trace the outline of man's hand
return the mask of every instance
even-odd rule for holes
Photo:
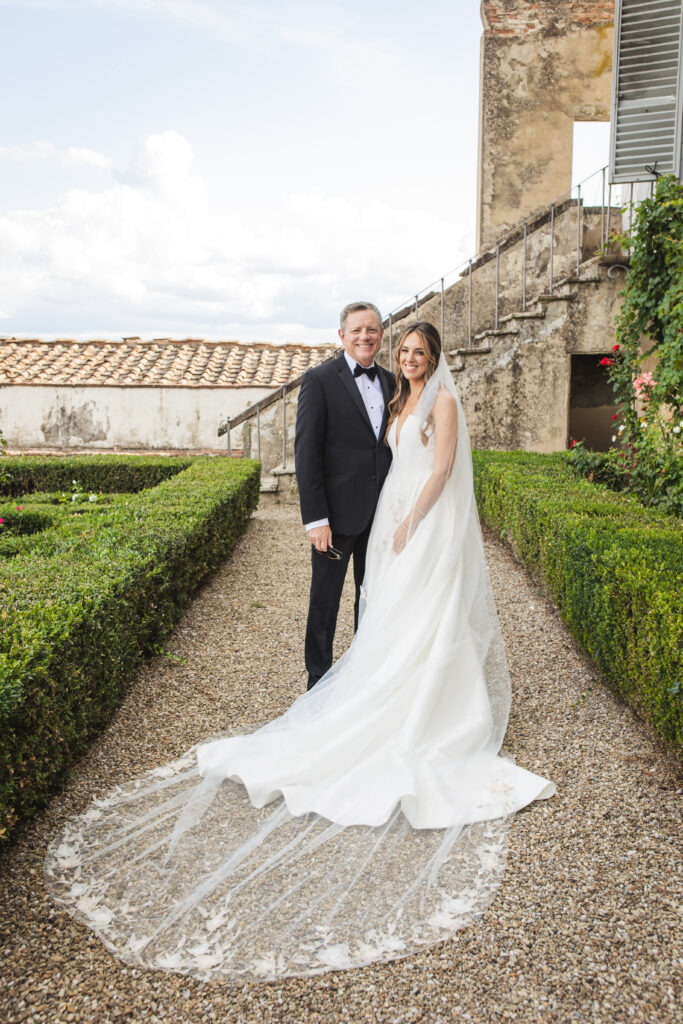
[[[332,546],[332,532],[329,525],[312,528],[308,533],[312,545],[320,552],[326,552],[328,547]]]

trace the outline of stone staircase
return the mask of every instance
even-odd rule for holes
[[[261,500],[271,504],[298,504],[298,492],[294,466],[293,462],[285,465],[277,466],[262,475],[260,488]]]
[[[606,355],[615,343],[614,320],[619,308],[625,266],[623,258],[593,256],[582,263],[578,271],[557,281],[552,294],[540,293],[528,303],[526,311],[512,312],[501,318],[498,329],[483,330],[475,335],[473,347],[451,349],[447,355],[463,404],[474,447],[551,451],[567,446],[570,402],[568,365],[572,355]]]

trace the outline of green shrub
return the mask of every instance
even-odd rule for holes
[[[512,546],[529,571],[543,585],[557,605],[568,628],[634,710],[654,727],[658,734],[683,754],[683,609],[680,604],[683,581],[683,534],[677,521],[627,496],[577,477],[569,468],[567,454],[539,455],[526,453],[474,452],[475,486],[481,519]]]
[[[73,479],[86,491],[137,492],[142,489],[152,487],[188,468],[193,463],[190,457],[158,457],[103,455],[70,456],[41,456],[5,457],[1,466],[7,478],[4,482],[0,479],[0,495],[22,495],[38,490],[71,492]]]
[[[42,489],[71,483],[78,460],[78,479],[95,492],[132,483],[139,492],[101,506],[39,505],[55,521],[51,528],[25,536],[8,536],[0,543],[16,545],[0,563],[0,829],[6,836],[14,822],[30,813],[66,775],[70,764],[119,703],[134,666],[174,626],[200,582],[231,552],[259,499],[260,464],[251,461],[215,459],[112,459],[63,460],[70,465],[63,480],[53,460],[31,460],[27,470],[15,459],[12,478]]]
[[[657,508],[664,513],[683,520],[683,449],[674,430],[681,432],[683,421],[674,427],[655,418],[646,428],[639,425],[637,438],[632,435],[628,444],[623,448],[612,447],[606,452],[595,452],[584,447],[583,442],[574,442],[569,457],[569,463],[574,471],[593,482],[605,484],[613,490],[633,493],[642,504]]]
[[[611,450],[600,454],[585,451],[579,437],[573,443],[573,465],[577,471],[596,481],[635,494],[645,504],[655,506],[663,512],[683,519],[683,186],[671,174],[658,176],[653,195],[630,205],[630,228],[612,240],[630,253],[621,309],[616,321],[616,341],[610,353],[599,362],[607,368],[617,404]],[[643,369],[654,362],[653,370]]]
[[[6,508],[0,504],[0,541],[9,534],[16,535],[29,535],[51,527],[54,521],[54,517],[40,510],[34,508],[25,510],[18,510],[14,507],[10,506]]]

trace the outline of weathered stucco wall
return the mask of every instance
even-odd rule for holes
[[[294,466],[294,444],[299,387],[286,395],[286,413],[284,418],[282,401],[278,400],[261,413],[260,420],[260,445],[259,445],[257,420],[255,416],[245,422],[242,428],[242,446],[245,457],[261,458],[265,472],[278,467]],[[285,457],[283,463],[283,427],[286,432],[284,452]]]
[[[584,283],[567,286],[563,290],[567,297],[545,304],[545,316],[541,319],[516,322],[519,334],[493,339],[489,354],[466,356],[463,370],[454,374],[470,430],[473,446],[478,448],[521,449],[549,452],[567,448],[570,413],[571,355],[581,353],[608,354],[615,341],[614,321],[622,300],[619,293],[623,286],[623,276],[613,273],[611,268],[597,264],[584,273]]]
[[[181,450],[222,449],[226,440],[217,437],[218,423],[227,415],[235,415],[257,400],[269,394],[271,389],[248,388],[66,387],[0,385],[0,425],[10,448],[67,448],[71,447],[101,449],[176,449]],[[233,448],[241,443],[240,432],[234,432],[230,442]]]
[[[495,237],[531,212],[547,204],[571,187],[573,121],[609,121],[610,111],[614,0],[483,0],[480,8],[484,27],[481,48],[477,229],[478,251],[487,247]]]

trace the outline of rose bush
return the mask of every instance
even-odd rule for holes
[[[612,442],[617,446],[605,454],[587,453],[582,443],[573,443],[571,457],[574,469],[593,479],[636,494],[643,502],[683,518],[683,289],[683,187],[670,175],[659,177],[653,196],[633,205],[631,229],[615,240],[631,252],[622,309],[616,323],[617,342],[610,357],[604,357],[600,364],[606,367],[620,408],[614,418],[620,421]],[[641,369],[644,359],[656,358],[655,372]]]

